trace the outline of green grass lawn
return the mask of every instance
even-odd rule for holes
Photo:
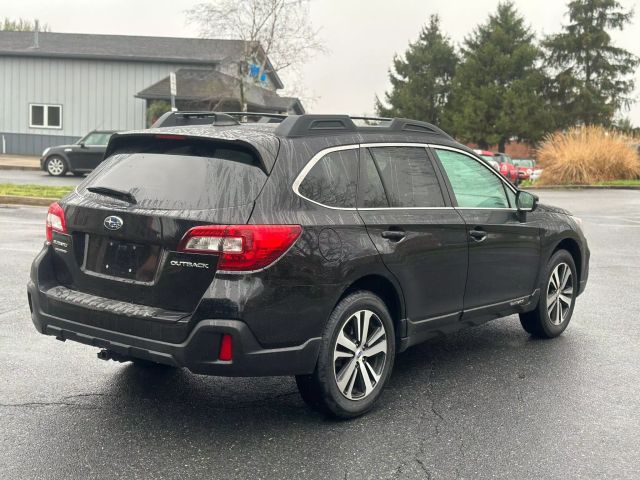
[[[70,186],[49,186],[26,184],[27,185],[13,184],[8,184],[0,184],[0,195],[10,196],[33,197],[56,199],[60,198],[72,191],[76,187]]]

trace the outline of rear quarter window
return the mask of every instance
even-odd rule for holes
[[[358,149],[348,149],[328,153],[315,163],[298,186],[297,192],[304,197],[325,206],[340,208],[355,208],[357,184]]]

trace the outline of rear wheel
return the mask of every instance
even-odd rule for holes
[[[578,290],[578,278],[574,260],[570,253],[565,250],[558,250],[549,260],[541,289],[539,303],[535,310],[520,314],[520,321],[525,331],[537,337],[544,338],[552,338],[561,334],[569,324],[573,311]]]
[[[67,166],[65,161],[62,157],[58,156],[52,156],[46,160],[45,168],[47,172],[52,176],[63,176],[67,171]]]
[[[370,410],[380,395],[391,374],[395,355],[395,335],[391,317],[383,301],[371,292],[360,291],[347,296],[336,306],[329,319],[322,338],[318,360],[315,371],[310,375],[300,375],[295,378],[303,400],[313,408],[340,418],[352,418],[363,414]]]

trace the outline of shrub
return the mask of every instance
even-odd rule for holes
[[[147,127],[149,127],[159,118],[165,113],[171,110],[171,106],[168,102],[161,100],[156,100],[148,105],[146,114],[147,120]]]
[[[537,152],[539,164],[544,170],[539,180],[539,184],[591,184],[605,181],[640,178],[640,160],[635,145],[640,141],[620,133],[597,126],[575,127],[565,132],[559,132],[547,135]]]

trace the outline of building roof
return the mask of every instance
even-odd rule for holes
[[[128,61],[195,64],[215,64],[244,57],[245,42],[241,40],[163,37],[85,34],[48,32],[38,32],[38,46],[35,47],[35,32],[18,32],[0,31],[0,56],[4,55],[26,57],[94,59]],[[284,88],[282,83],[276,72],[270,72],[277,88]]]
[[[200,68],[183,68],[176,71],[176,100],[198,101],[205,100],[212,102],[240,98],[239,85],[237,79],[216,70]],[[299,99],[295,97],[280,96],[276,92],[254,85],[245,85],[245,98],[248,105],[270,110],[283,111],[293,111],[298,114],[306,113]],[[170,81],[168,76],[163,79],[139,92],[136,97],[152,100],[157,99],[168,100],[170,96]]]

